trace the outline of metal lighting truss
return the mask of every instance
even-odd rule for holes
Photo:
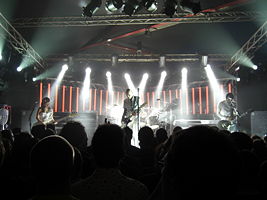
[[[6,39],[16,51],[25,56],[27,56],[34,61],[34,62],[38,67],[38,69],[44,69],[45,67],[43,59],[41,57],[31,46],[22,36],[8,21],[2,14],[1,12],[0,14],[0,36],[1,36]]]
[[[238,51],[232,56],[230,64],[227,67],[226,65],[226,70],[229,71],[241,60],[245,58],[250,59],[252,59],[253,58],[256,51],[264,45],[267,41],[267,20],[256,32]]]
[[[165,61],[168,62],[196,62],[201,60],[201,55],[197,54],[167,54],[163,55],[159,54],[144,54],[140,55],[136,54],[120,54],[122,55],[117,55],[117,61],[120,62],[159,62],[160,58],[160,56],[165,56]],[[76,54],[72,57],[74,61],[88,61],[107,62],[111,62],[114,55],[110,54]],[[222,54],[209,54],[208,56],[210,61],[224,62],[228,62],[230,59],[230,55]],[[63,55],[56,55],[50,56],[46,58],[46,61],[49,62],[63,61],[68,59],[69,55]]]
[[[15,19],[12,23],[14,27],[19,28],[44,27],[76,27],[93,26],[116,25],[128,25],[147,24],[170,23],[207,23],[230,22],[237,22],[252,21],[256,19],[262,19],[267,16],[267,12],[245,11],[236,11],[234,12],[206,12],[200,13],[196,15],[188,17],[186,13],[179,13],[173,16],[173,18],[166,17],[166,14],[138,14],[131,17],[127,15],[114,15],[94,16],[90,18],[78,17],[54,17],[32,18],[21,18]]]

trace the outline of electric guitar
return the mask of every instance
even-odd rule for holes
[[[230,130],[230,127],[236,124],[237,124],[237,120],[243,117],[252,112],[253,112],[253,109],[249,109],[249,110],[241,114],[237,114],[229,118],[224,120],[220,120],[218,123],[218,127],[221,129],[226,130]]]
[[[130,112],[127,116],[128,117],[124,117],[122,120],[122,124],[121,127],[123,128],[127,126],[130,122],[132,122],[138,113],[138,108]],[[139,108],[139,113],[143,107],[148,103],[144,102]]]
[[[58,124],[60,122],[65,120],[69,118],[72,118],[78,115],[78,113],[72,113],[68,115],[59,119],[55,120],[50,120],[42,122],[36,122],[32,125],[34,126],[32,127],[40,125],[44,125],[46,126],[50,124],[53,125]]]

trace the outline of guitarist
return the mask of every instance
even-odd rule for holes
[[[39,107],[36,114],[36,118],[37,122],[36,121],[35,125],[44,125],[47,127],[45,128],[50,128],[54,130],[55,130],[55,125],[56,123],[53,117],[53,110],[50,106],[50,99],[47,97],[42,98],[41,107]]]
[[[224,129],[230,131],[230,132],[237,131],[237,120],[236,120],[239,115],[239,111],[238,113],[236,106],[237,107],[236,103],[234,99],[234,95],[232,93],[228,93],[226,96],[226,99],[220,102],[218,106],[218,116],[219,116],[221,120],[219,121],[218,126],[220,129]]]
[[[126,99],[124,101],[123,106],[124,110],[121,121],[123,127],[127,126],[132,120],[131,121],[131,117],[136,115],[137,114],[136,111],[138,108],[138,103],[139,97],[133,95],[133,93],[130,89],[126,89],[125,95],[126,93]]]

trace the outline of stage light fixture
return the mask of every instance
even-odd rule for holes
[[[131,16],[136,13],[137,9],[139,8],[140,4],[138,0],[128,0],[125,4],[124,9],[123,7],[123,12],[128,15]]]
[[[183,67],[185,68],[182,68],[181,72],[183,73],[181,74],[187,74],[188,71],[187,68]]]
[[[17,71],[20,72],[21,72],[23,68],[20,66],[18,68],[17,66]]]
[[[106,75],[109,79],[111,77],[111,73],[112,72],[108,71],[107,70]]]
[[[161,74],[161,76],[166,77],[167,73],[166,71],[162,71]]]
[[[1,53],[0,54],[0,62],[3,58],[3,57]]]
[[[239,65],[235,70],[235,71],[239,71],[240,69]]]
[[[252,65],[252,69],[257,70],[258,68],[258,66],[256,65]]]
[[[166,0],[164,3],[164,12],[167,16],[172,17],[175,13],[177,9],[177,0]]]
[[[121,0],[107,0],[106,2],[105,9],[110,12],[114,12],[120,9],[123,5],[123,1]]]
[[[201,11],[200,2],[196,3],[191,1],[192,0],[182,0],[180,3],[180,5],[181,9],[187,12],[189,12],[193,14],[196,14],[200,12]]]
[[[67,71],[68,69],[68,65],[66,64],[65,63],[62,67],[62,71]]]
[[[89,67],[87,67],[85,71],[87,72],[85,73],[91,73],[91,68]]]
[[[88,4],[87,5],[86,7],[83,7],[83,16],[92,17],[93,14],[100,8],[101,4],[101,0],[90,0],[92,1]]]
[[[157,9],[157,1],[155,0],[142,0],[142,3],[143,5],[146,9],[147,10],[150,12],[155,12]]]
[[[148,73],[146,73],[143,75],[144,79],[148,79],[148,75],[149,77]]]
[[[34,82],[38,79],[35,77],[33,77],[32,80]]]
[[[240,82],[241,79],[238,77],[236,79],[237,82]]]

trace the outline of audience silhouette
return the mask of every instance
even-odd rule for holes
[[[58,136],[48,136],[37,143],[33,148],[30,155],[30,164],[31,170],[36,182],[37,190],[36,196],[32,198],[33,200],[46,199],[59,199],[74,200],[78,198],[71,196],[71,189],[70,191],[71,183],[71,174],[73,169],[74,163],[74,157],[75,153],[73,148],[69,142],[62,137]]]
[[[73,194],[82,200],[89,199],[93,200],[98,199],[106,200],[109,199],[114,199],[118,200],[122,199],[135,200],[145,200],[148,196],[148,192],[145,186],[136,180],[127,177],[122,174],[119,169],[119,161],[123,158],[124,154],[124,135],[123,131],[119,126],[112,124],[105,124],[98,127],[92,139],[92,150],[97,167],[94,173],[89,177],[73,185]]]

